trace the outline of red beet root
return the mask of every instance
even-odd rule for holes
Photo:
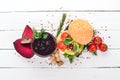
[[[34,37],[33,36],[33,32],[31,28],[27,25],[26,26],[22,35],[22,39],[21,43],[23,44],[30,43],[32,42]]]
[[[33,57],[34,54],[31,48],[31,44],[21,44],[22,39],[18,39],[13,43],[16,50],[20,55],[26,58],[30,58]]]

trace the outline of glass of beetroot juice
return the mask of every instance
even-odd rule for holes
[[[32,43],[32,48],[33,52],[37,54],[37,55],[41,57],[45,57],[49,56],[55,52],[56,48],[56,41],[55,37],[51,34],[47,32],[45,32],[43,33],[41,38],[34,39],[34,41]]]

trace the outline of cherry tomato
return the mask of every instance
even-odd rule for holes
[[[68,47],[62,42],[64,41],[61,41],[57,43],[57,48],[61,50],[64,50]]]
[[[70,35],[66,32],[63,32],[61,35],[61,39],[63,40],[65,38],[69,36]]]
[[[99,50],[103,52],[107,51],[108,47],[105,43],[101,43],[99,46]]]
[[[95,36],[93,40],[94,44],[98,45],[102,43],[102,41],[101,37],[97,36],[96,37]]]
[[[93,52],[93,53],[97,51],[97,47],[96,44],[89,44],[88,47],[88,51]]]

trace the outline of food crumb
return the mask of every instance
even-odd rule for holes
[[[90,57],[86,57],[86,59],[92,59]]]
[[[108,38],[111,38],[109,35]]]
[[[82,64],[82,62],[79,63]]]
[[[44,24],[39,24],[42,25]]]
[[[103,28],[103,26],[100,27]]]
[[[104,27],[107,28],[107,26]]]
[[[111,45],[108,46],[111,47]]]
[[[80,58],[85,59],[85,57],[81,56],[80,57]]]
[[[47,64],[50,65],[52,65],[52,63]]]
[[[71,15],[68,15],[68,17],[71,17]]]
[[[38,62],[41,64],[42,64],[42,62]]]
[[[77,65],[77,63],[74,64]]]
[[[93,22],[90,23],[93,24]]]
[[[64,8],[62,7],[58,8],[60,9]]]
[[[28,23],[31,23],[31,21],[28,21]]]
[[[77,16],[74,17],[77,18]]]
[[[107,29],[104,30],[107,31]]]

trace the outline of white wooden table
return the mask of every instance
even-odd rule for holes
[[[27,1],[21,0],[20,1],[14,0],[3,0],[5,1],[0,1],[0,80],[61,80],[74,80],[72,79],[79,80],[111,80],[120,80],[120,37],[119,39],[120,31],[120,2],[116,0],[108,0],[104,1],[100,0],[101,1],[94,0],[90,1],[84,0],[85,1],[78,0],[74,1],[54,0],[51,1],[47,0],[42,1],[36,0],[25,0]],[[102,36],[104,38],[104,42],[108,44],[109,48],[107,52],[103,53],[102,54],[99,50],[98,52],[98,56],[94,56],[90,53],[85,51],[79,58],[76,58],[74,63],[73,64],[69,64],[68,60],[64,59],[65,63],[63,66],[59,67],[51,65],[49,65],[49,61],[48,58],[42,58],[35,55],[33,58],[29,59],[24,58],[19,55],[15,50],[13,44],[13,43],[16,39],[20,38],[22,33],[24,29],[27,24],[38,29],[42,28],[43,27],[49,32],[53,33],[54,36],[56,33],[56,29],[58,28],[59,22],[63,13],[67,13],[67,18],[65,22],[66,23],[71,20],[76,19],[78,18],[87,20],[99,33],[98,35]],[[65,23],[64,27],[67,25]]]

